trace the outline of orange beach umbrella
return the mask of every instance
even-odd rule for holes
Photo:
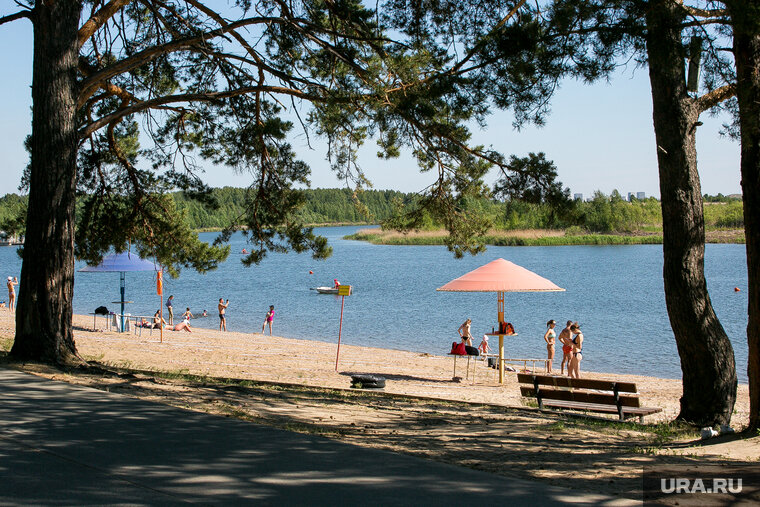
[[[549,280],[540,276],[533,272],[504,259],[500,258],[476,269],[438,288],[437,291],[461,292],[497,292],[497,304],[499,327],[499,382],[503,383],[504,369],[503,359],[504,355],[503,339],[505,335],[504,326],[504,292],[548,292],[565,291]]]

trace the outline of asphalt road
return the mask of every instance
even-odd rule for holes
[[[49,380],[0,367],[0,505],[168,505],[179,504],[242,505],[485,505],[534,506],[571,504],[622,505],[630,502],[443,464],[403,455],[340,443],[317,436],[300,434],[224,417],[192,412],[110,393]]]

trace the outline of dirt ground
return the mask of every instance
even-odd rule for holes
[[[662,413],[646,417],[646,425],[544,412],[523,404],[514,373],[508,373],[502,386],[497,381],[496,372],[480,362],[470,366],[468,377],[454,381],[453,358],[401,351],[342,345],[337,372],[335,367],[336,345],[331,343],[197,329],[193,333],[164,331],[162,342],[158,331],[121,334],[105,330],[101,319],[93,331],[93,317],[74,316],[77,350],[97,367],[63,372],[41,365],[4,363],[8,366],[56,379],[194,410],[244,419],[285,429],[314,434],[359,445],[378,448],[505,475],[543,480],[588,491],[637,498],[643,465],[653,463],[713,464],[760,461],[760,437],[727,435],[701,442],[695,429],[669,423],[677,413],[681,388],[680,381],[639,376],[585,373],[587,377],[636,382],[644,405],[664,408]],[[349,389],[351,373],[377,373],[388,379],[383,391]],[[732,426],[740,430],[748,420],[748,386],[740,385]],[[0,349],[9,350],[13,335],[13,319],[7,312],[0,312]],[[458,359],[457,376],[465,377],[466,360]]]

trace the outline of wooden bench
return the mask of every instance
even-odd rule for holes
[[[644,416],[660,412],[662,408],[648,407],[641,407],[635,383],[587,379],[580,379],[544,375],[518,374],[518,381],[521,385],[520,389],[522,397],[537,398],[540,410],[546,407],[602,413],[617,413],[621,421],[637,415],[642,423]]]

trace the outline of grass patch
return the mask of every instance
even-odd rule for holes
[[[11,350],[13,343],[13,338],[2,336],[0,336],[0,351],[8,352]]]

